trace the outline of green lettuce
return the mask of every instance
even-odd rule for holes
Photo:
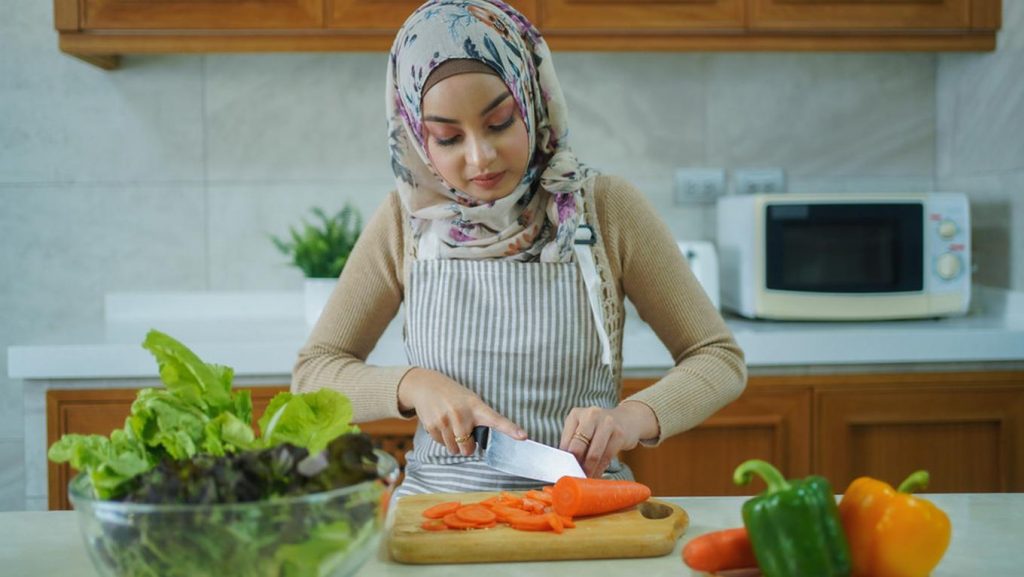
[[[116,498],[127,490],[130,481],[165,459],[187,460],[199,455],[222,456],[240,451],[266,448],[287,442],[314,452],[322,451],[330,441],[347,432],[359,432],[352,422],[352,407],[345,395],[329,390],[300,395],[281,393],[274,397],[259,423],[264,435],[258,438],[252,427],[253,406],[250,391],[233,391],[233,368],[204,362],[183,344],[162,332],[151,330],[141,345],[156,357],[163,388],[142,388],[137,394],[123,429],[112,432],[109,438],[98,435],[66,435],[51,447],[48,453],[49,460],[60,463],[68,462],[73,468],[86,473],[99,499]]]
[[[258,423],[261,430],[264,447],[286,442],[308,449],[312,454],[323,450],[331,440],[345,433],[358,432],[358,428],[350,422],[353,415],[351,404],[346,397],[328,389],[322,389],[316,392],[299,395],[283,392],[276,395],[271,401]]]
[[[115,495],[121,487],[137,476],[151,469],[157,461],[153,455],[138,438],[134,436],[130,428],[126,426],[125,430],[114,430],[109,438],[99,435],[85,435],[73,434],[65,435],[50,447],[48,454],[49,459],[57,463],[67,462],[75,469],[87,472],[94,490],[99,498],[106,499]]]
[[[204,362],[179,341],[155,330],[148,333],[143,344],[156,358],[163,387],[139,390],[123,427],[109,435],[67,435],[50,447],[49,458],[84,472],[98,499],[151,504],[234,505],[225,507],[201,507],[126,520],[93,515],[98,531],[90,540],[95,560],[111,573],[128,577],[210,577],[228,575],[263,577],[316,577],[354,570],[370,550],[367,543],[379,526],[378,508],[384,491],[383,483],[360,483],[377,478],[377,459],[371,440],[352,424],[352,405],[346,397],[331,390],[295,395],[285,392],[275,396],[259,420],[260,437],[252,427],[253,407],[249,392],[232,390],[233,369]],[[356,490],[318,499],[288,499],[359,484]]]
[[[159,331],[151,330],[147,335],[142,346],[150,351],[157,359],[161,379],[168,392],[194,406],[202,408],[207,413],[214,412],[218,413],[233,408],[232,392],[233,368],[205,363],[190,350],[178,341]]]

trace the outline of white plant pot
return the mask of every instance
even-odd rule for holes
[[[304,286],[304,304],[306,324],[311,327],[316,323],[321,313],[337,283],[337,278],[306,278]]]

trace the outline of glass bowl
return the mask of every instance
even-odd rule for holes
[[[355,573],[372,552],[380,529],[390,487],[398,476],[398,464],[392,456],[376,449],[379,479],[325,492],[246,503],[207,505],[153,505],[99,500],[95,498],[88,477],[81,473],[70,482],[69,492],[90,557],[101,577],[328,577],[346,577]]]

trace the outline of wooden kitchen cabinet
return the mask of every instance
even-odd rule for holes
[[[513,4],[539,27],[554,50],[718,50],[727,51],[790,50],[794,51],[993,50],[1001,19],[1001,0],[512,0]],[[120,54],[139,53],[363,51],[388,51],[396,31],[420,0],[185,0],[54,0],[55,22],[62,51],[107,69],[117,68]]]
[[[992,9],[998,7],[996,3],[976,0],[822,0],[750,0],[750,24],[753,29],[800,30],[855,30],[859,29],[882,30],[969,30],[976,27],[983,28],[992,24]]]
[[[58,29],[99,30],[103,29],[136,30],[176,30],[287,29],[316,28],[323,24],[323,0],[278,0],[271,2],[264,0],[148,0],[141,2],[134,0],[56,0],[58,12],[64,4],[65,19],[58,19]],[[67,13],[73,9],[78,9],[81,19],[77,26]]]
[[[993,50],[1001,19],[1001,0],[550,0],[545,2],[540,26],[554,49],[653,50],[815,50],[819,51],[842,50],[870,51],[895,50]]]
[[[632,468],[637,479],[651,487],[653,494],[663,496],[750,495],[764,489],[758,484],[738,488],[731,480],[735,467],[747,459],[759,458],[777,465],[786,477],[802,477],[809,474],[811,467],[811,413],[813,393],[809,386],[760,382],[754,378],[742,396],[694,429],[668,439],[656,448],[639,448],[623,454],[622,458]],[[654,381],[637,380],[624,382],[624,391],[627,395],[648,385]]]
[[[62,51],[105,69],[117,69],[121,54],[145,53],[291,52],[346,51],[388,51],[396,31],[413,10],[423,2],[415,0],[252,0],[54,0],[55,26],[59,33],[59,46]],[[509,2],[532,20],[538,17],[537,0],[513,0]]]
[[[693,31],[743,32],[745,21],[746,0],[544,0],[542,27],[549,34],[589,32],[647,33]]]
[[[732,472],[741,461],[755,457],[774,463],[789,479],[815,473],[827,477],[839,493],[857,476],[868,475],[896,485],[914,470],[928,469],[932,479],[928,492],[1024,492],[1024,372],[972,372],[968,373],[924,373],[776,376],[752,376],[743,395],[699,426],[670,439],[657,448],[639,448],[624,455],[639,480],[651,486],[654,494],[680,496],[750,494],[765,489],[760,480],[743,489],[732,486]],[[627,393],[654,382],[638,380],[625,383]]]
[[[867,475],[886,480],[895,486],[915,470],[926,469],[932,476],[927,492],[1024,492],[1024,373],[970,373],[965,374],[913,374],[846,377],[831,377],[817,383],[815,415],[816,443],[814,460],[817,472],[827,476],[840,491],[858,476]]]
[[[641,481],[649,485],[656,496],[684,496],[753,494],[765,488],[759,480],[744,488],[732,485],[732,471],[743,460],[758,458],[774,463],[790,479],[817,473],[828,478],[837,492],[842,492],[856,476],[869,475],[896,485],[912,471],[927,468],[933,477],[928,492],[1024,492],[1024,371],[752,376],[742,396],[697,427],[651,448],[641,447],[621,455]],[[137,389],[81,390],[47,390],[47,447],[66,433],[105,434],[122,427]],[[360,424],[377,446],[393,454],[404,466],[404,453],[410,448],[417,421],[391,419]],[[71,474],[66,464],[48,464],[50,509],[69,509],[65,490]],[[254,415],[260,415],[272,396],[286,387],[253,387]],[[654,383],[654,379],[629,379],[624,382],[625,396]]]
[[[360,32],[373,31],[383,33],[388,40],[385,50],[390,48],[390,40],[408,17],[416,8],[423,4],[423,0],[391,0],[384,2],[377,0],[325,0],[329,3],[328,18],[328,27],[339,30],[362,31]],[[533,22],[538,18],[537,3],[543,0],[510,0],[508,3],[515,7]]]

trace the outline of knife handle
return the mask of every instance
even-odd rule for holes
[[[472,435],[476,443],[479,450],[485,450],[487,447],[489,439],[490,429],[484,426],[475,426],[472,432]]]

